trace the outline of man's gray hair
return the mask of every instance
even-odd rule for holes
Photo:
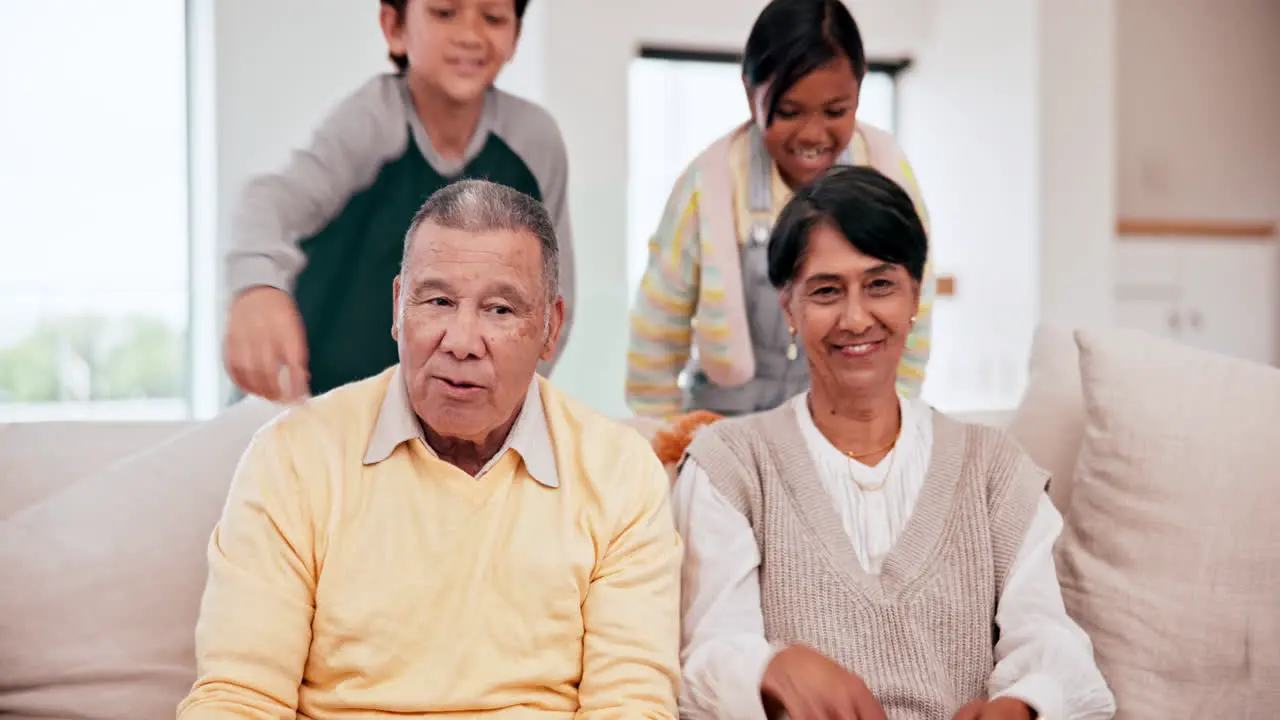
[[[403,274],[417,230],[424,224],[429,222],[447,228],[472,232],[500,230],[532,233],[541,243],[543,267],[543,279],[546,289],[548,306],[559,296],[559,250],[553,222],[543,204],[527,195],[504,185],[482,180],[463,180],[448,185],[432,194],[414,216],[405,237],[401,268]]]

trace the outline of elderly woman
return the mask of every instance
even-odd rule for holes
[[[771,717],[918,720],[1089,719],[1112,717],[1114,700],[1093,660],[1090,640],[1065,613],[1051,552],[1063,522],[1044,492],[1048,478],[1002,431],[959,422],[895,391],[895,378],[920,300],[927,250],[925,231],[907,192],[872,168],[841,166],[796,193],[781,214],[768,246],[768,278],[778,290],[793,342],[803,345],[812,387],[774,410],[718,422],[699,433],[688,450],[673,494],[678,526],[685,541],[682,716],[743,719]]]

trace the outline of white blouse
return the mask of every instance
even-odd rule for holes
[[[730,720],[765,720],[759,688],[764,670],[778,649],[765,640],[758,571],[761,559],[750,522],[724,499],[694,460],[687,459],[672,491],[676,523],[685,545],[682,603],[682,717]],[[1105,720],[1115,713],[1114,699],[1094,661],[1090,639],[1065,611],[1051,551],[1064,523],[1046,494],[1041,500],[999,599],[995,619],[1001,630],[994,652],[996,663],[988,685],[989,697],[1011,696],[1028,703],[1045,720]],[[791,400],[816,468],[864,569],[875,574],[910,518],[927,472],[933,444],[932,409],[922,401],[901,399],[902,433],[894,449],[874,467],[848,459],[819,432],[808,409],[806,393]]]

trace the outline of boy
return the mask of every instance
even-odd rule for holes
[[[255,178],[247,185],[234,221],[226,268],[231,299],[223,359],[233,382],[245,392],[279,402],[289,402],[376,374],[399,361],[392,335],[392,282],[399,268],[404,235],[415,211],[435,190],[462,178],[481,178],[504,184],[542,201],[554,220],[560,245],[562,291],[567,311],[557,357],[569,333],[573,307],[574,265],[566,195],[567,157],[557,125],[543,108],[494,88],[492,83],[514,53],[528,0],[380,0],[380,22],[398,72],[373,78],[335,108],[316,130],[308,147],[294,152],[283,171]],[[551,363],[539,370],[549,375]]]

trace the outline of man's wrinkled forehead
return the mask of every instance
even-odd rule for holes
[[[529,233],[502,229],[491,229],[478,231],[442,226],[428,221],[418,228],[412,241],[404,272],[411,287],[427,281],[457,283],[499,282],[532,290],[538,287],[542,271],[541,249],[538,240]]]

